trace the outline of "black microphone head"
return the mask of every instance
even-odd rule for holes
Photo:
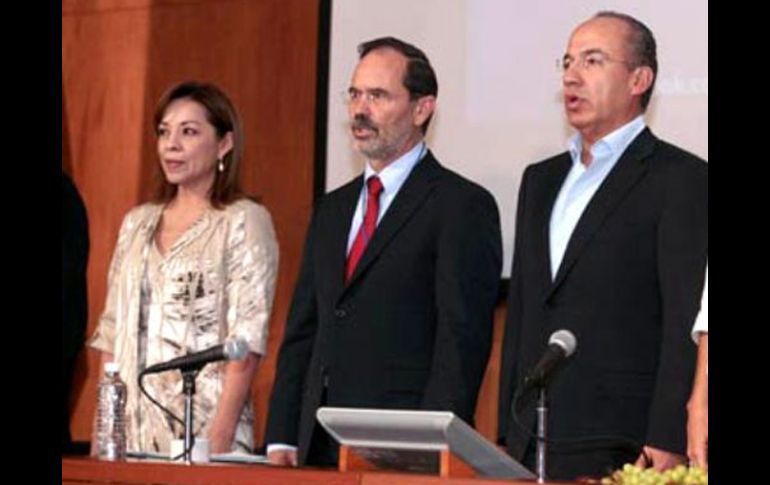
[[[246,355],[249,349],[246,340],[242,337],[236,337],[227,341],[223,345],[223,353],[227,360],[240,360],[246,357]]]
[[[572,355],[576,349],[577,343],[576,338],[572,332],[565,329],[561,329],[552,334],[549,339],[549,345],[557,345],[563,349],[566,357],[568,357]]]

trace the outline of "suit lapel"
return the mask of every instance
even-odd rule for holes
[[[607,218],[629,192],[632,186],[637,183],[646,170],[644,160],[652,154],[655,146],[655,138],[647,127],[628,147],[590,201],[578,222],[569,240],[563,259],[550,290],[548,296],[557,289],[588,243],[600,228]]]
[[[329,264],[329,272],[333,294],[340,295],[344,289],[345,270],[347,257],[347,243],[354,212],[360,195],[363,183],[363,174],[345,188],[330,211],[334,215],[329,218],[330,229],[323,232],[329,235],[328,243],[323,247],[328,250]]]
[[[564,153],[550,168],[543,181],[544,188],[542,197],[536,201],[534,221],[538,221],[539,226],[535,232],[537,240],[533,246],[536,252],[535,259],[539,265],[537,273],[540,278],[538,282],[544,291],[549,289],[551,285],[550,248],[550,223],[551,213],[560,189],[572,166],[572,160],[568,153]]]
[[[420,207],[434,187],[435,182],[440,175],[441,167],[429,151],[423,160],[416,165],[399,191],[378,225],[373,235],[353,273],[348,286],[353,285],[374,261],[407,221],[416,209]]]

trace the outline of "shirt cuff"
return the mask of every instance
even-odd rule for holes
[[[295,446],[282,443],[273,443],[267,445],[266,450],[267,455],[274,451],[297,451],[297,447]]]

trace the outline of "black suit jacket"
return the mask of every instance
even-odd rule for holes
[[[440,166],[430,152],[414,168],[380,222],[348,285],[344,283],[347,240],[353,214],[363,183],[362,176],[327,195],[316,208],[306,239],[304,255],[278,359],[276,379],[271,397],[266,436],[267,443],[298,444],[300,463],[305,463],[317,409],[326,386],[326,401],[329,406],[449,410],[471,423],[491,344],[493,312],[498,292],[501,264],[501,239],[498,210],[492,196],[481,187]]]
[[[75,186],[66,174],[62,173],[62,349],[62,363],[61,426],[62,446],[67,450],[71,442],[69,426],[69,413],[68,408],[71,384],[78,354],[83,345],[87,321],[87,302],[86,269],[89,247],[87,215],[84,204]]]
[[[550,386],[549,432],[551,438],[582,438],[601,435],[622,436],[643,444],[679,453],[685,452],[686,403],[691,386],[696,352],[689,334],[699,307],[708,247],[708,171],[706,162],[654,137],[647,128],[629,146],[590,201],[573,232],[555,280],[551,279],[549,249],[549,224],[552,207],[572,162],[567,152],[526,168],[519,193],[515,245],[501,373],[500,404],[500,438],[506,438],[510,453],[521,460],[531,442],[529,435],[511,423],[511,398],[518,385],[546,347],[551,332],[565,327],[577,336],[577,351]],[[636,456],[618,449],[589,450],[590,446],[572,446],[572,451],[554,444],[549,464],[551,478],[573,478],[577,475],[600,475]],[[524,426],[532,429],[535,420],[531,399],[523,398],[520,416]]]

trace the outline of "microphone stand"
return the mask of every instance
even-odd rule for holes
[[[538,393],[538,401],[536,410],[537,418],[536,449],[536,461],[537,483],[544,483],[546,474],[546,431],[547,413],[546,386],[540,386]]]
[[[195,392],[195,379],[200,369],[182,370],[183,382],[183,391],[185,396],[184,435],[184,459],[186,465],[192,465],[192,449],[194,445],[193,424],[193,399]]]

